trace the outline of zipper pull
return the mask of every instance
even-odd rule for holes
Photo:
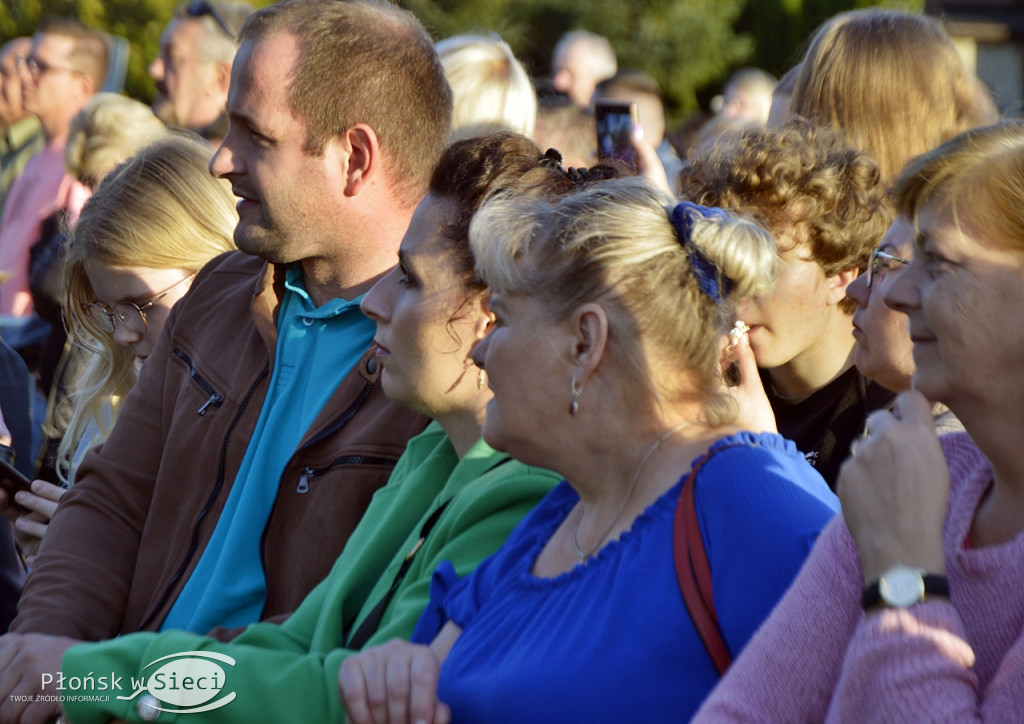
[[[197,412],[199,416],[204,416],[211,405],[219,405],[222,401],[221,396],[217,393],[213,393],[207,401],[199,408]]]
[[[309,491],[309,478],[315,474],[315,470],[311,468],[307,467],[302,470],[297,487],[296,492],[303,495]]]
[[[410,562],[425,542],[425,537],[421,537],[406,556],[404,560],[404,564]]]

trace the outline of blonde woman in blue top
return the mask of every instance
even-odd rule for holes
[[[526,463],[556,470],[567,478],[515,529],[505,546],[455,587],[441,603],[449,619],[429,647],[394,641],[345,661],[339,681],[351,722],[500,722],[685,721],[719,678],[682,600],[673,562],[672,522],[682,483],[694,462],[713,452],[696,477],[696,505],[712,573],[715,605],[727,647],[735,656],[784,591],[838,504],[824,482],[789,442],[774,434],[745,433],[735,423],[737,411],[724,388],[720,364],[734,300],[769,288],[775,266],[774,243],[766,232],[725,212],[672,201],[636,178],[601,182],[553,205],[523,198],[494,199],[475,216],[470,236],[478,266],[491,290],[495,327],[474,353],[494,392],[484,425],[484,440]]]

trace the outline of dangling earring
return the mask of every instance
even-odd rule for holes
[[[583,389],[582,385],[578,385],[577,381],[574,377],[571,382],[572,398],[569,408],[569,412],[570,416],[576,416],[579,406],[579,399]]]
[[[479,368],[477,378],[477,388],[481,390],[486,386],[486,373],[483,368]]]

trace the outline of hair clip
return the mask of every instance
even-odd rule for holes
[[[707,207],[685,201],[675,205],[670,214],[670,220],[675,230],[680,244],[688,253],[692,269],[701,290],[717,304],[721,304],[723,300],[731,291],[731,282],[692,242],[694,216],[712,221],[725,221],[732,218],[724,209]]]
[[[553,148],[549,148],[538,160],[537,165],[542,167],[560,170],[563,158],[560,152]]]

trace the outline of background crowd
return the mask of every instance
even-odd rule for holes
[[[827,18],[782,79],[750,67],[730,75],[711,115],[670,131],[662,88],[652,75],[621,65],[610,39],[577,28],[552,45],[550,78],[536,79],[494,31],[433,38],[413,13],[383,0],[286,0],[257,9],[236,0],[189,0],[177,8],[147,69],[158,90],[151,106],[103,89],[117,71],[118,44],[75,17],[52,17],[0,47],[0,463],[0,706],[0,722],[156,720],[187,712],[201,721],[1014,721],[1024,718],[1024,602],[1016,575],[1024,564],[1024,461],[1019,452],[1024,262],[1024,124],[1000,119],[996,104],[937,19],[903,10],[857,9]],[[98,696],[45,698],[47,676],[145,678],[151,664],[184,651],[232,661],[222,699],[195,710],[150,688]],[[596,120],[604,103],[633,104],[627,142],[613,157],[599,152]]]

